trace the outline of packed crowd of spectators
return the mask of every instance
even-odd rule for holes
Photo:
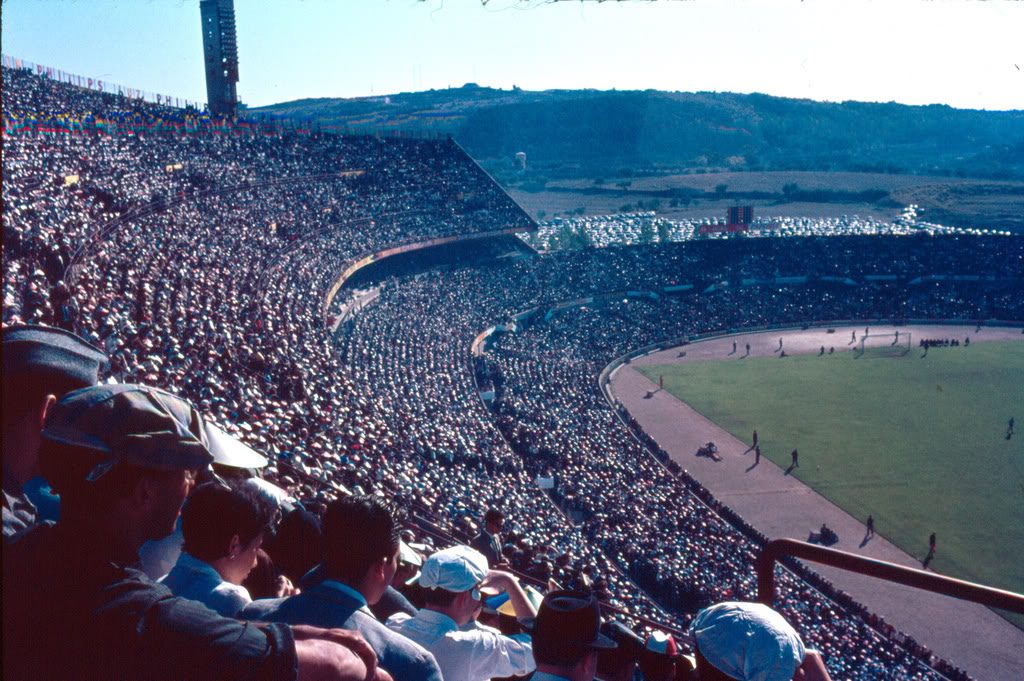
[[[575,249],[583,247],[603,248],[613,246],[628,246],[686,241],[701,237],[704,229],[708,238],[779,238],[821,236],[903,236],[915,234],[1007,234],[998,230],[980,230],[948,227],[919,220],[914,206],[910,206],[899,216],[891,220],[856,215],[836,217],[803,217],[779,216],[757,217],[743,232],[729,233],[724,231],[727,226],[723,218],[683,219],[668,218],[653,211],[641,211],[581,217],[557,217],[541,223],[536,232],[522,234],[523,239],[540,251]]]
[[[509,511],[503,550],[513,567],[534,578],[587,589],[628,615],[682,628],[704,604],[753,596],[750,567],[758,542],[723,508],[667,469],[621,425],[595,388],[596,375],[614,356],[648,342],[715,330],[841,318],[1022,318],[1024,248],[1018,239],[965,236],[849,237],[716,241],[567,252],[395,276],[381,283],[379,299],[332,334],[325,321],[351,298],[345,289],[328,305],[325,297],[344,270],[361,257],[387,248],[445,237],[530,228],[531,220],[451,141],[359,138],[273,130],[93,93],[4,68],[4,323],[46,323],[78,332],[108,353],[117,380],[158,386],[190,399],[205,416],[271,458],[266,474],[313,509],[337,492],[382,493],[408,507],[422,527],[463,538],[474,534],[483,509],[497,505]],[[831,602],[807,581],[788,576],[780,589],[783,613],[824,652],[829,668],[847,678],[873,678],[880,669],[900,669],[909,678],[932,678],[927,653],[879,634],[856,604]],[[566,311],[507,335],[480,360],[470,357],[472,339],[492,324],[510,325],[515,312],[608,292],[652,291],[648,298]],[[994,281],[919,280],[929,275],[986,274]],[[492,413],[480,399],[476,385],[496,392]],[[557,479],[550,492],[537,487],[537,476]],[[664,295],[664,289],[693,285],[684,295]]]

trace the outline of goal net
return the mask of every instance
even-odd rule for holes
[[[910,353],[912,346],[912,337],[909,331],[871,333],[861,337],[855,352],[857,357],[900,357]]]

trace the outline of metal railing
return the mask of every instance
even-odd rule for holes
[[[1004,590],[973,583],[919,569],[896,564],[792,539],[777,539],[769,542],[757,558],[755,565],[758,578],[758,601],[771,606],[775,597],[775,565],[782,557],[792,557],[833,567],[936,593],[993,607],[1024,614],[1024,595]]]

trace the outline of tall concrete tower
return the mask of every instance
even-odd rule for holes
[[[213,114],[234,115],[237,107],[238,57],[234,5],[234,0],[200,0],[200,5],[208,103],[209,111]]]

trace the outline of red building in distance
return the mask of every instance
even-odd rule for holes
[[[753,206],[733,206],[728,208],[726,224],[708,224],[700,226],[698,233],[702,235],[714,233],[736,233],[748,231],[750,225],[753,220]]]

